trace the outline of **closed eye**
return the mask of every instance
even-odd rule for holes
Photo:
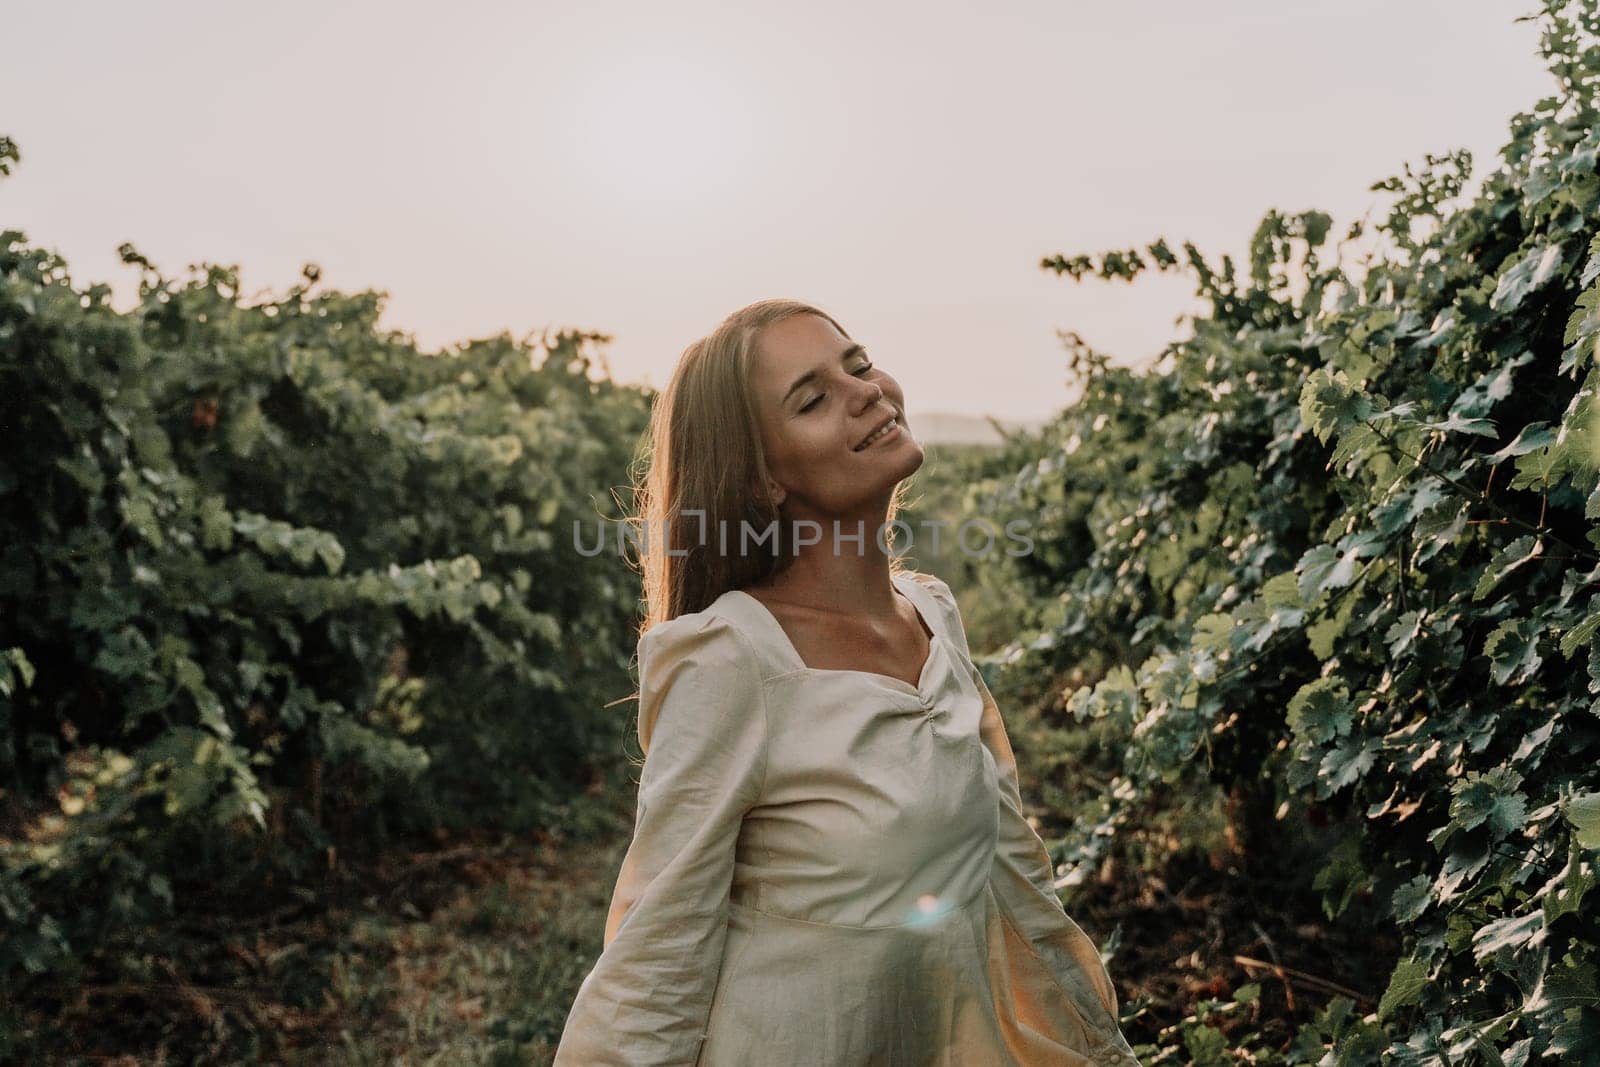
[[[809,411],[826,396],[826,393],[822,393],[798,409],[802,413]],[[871,362],[866,362],[852,373],[859,376],[875,368],[875,364]]]

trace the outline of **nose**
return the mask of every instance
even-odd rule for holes
[[[867,401],[863,406],[862,410],[869,408],[883,400],[884,394],[882,387],[876,382],[867,382],[872,388],[865,394]]]

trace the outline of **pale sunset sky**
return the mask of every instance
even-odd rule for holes
[[[1039,269],[1040,258],[1191,239],[1215,260],[1226,250],[1239,258],[1264,211],[1329,210],[1339,230],[1381,201],[1367,186],[1432,153],[1472,149],[1475,180],[1496,168],[1510,117],[1551,92],[1528,3],[1463,0],[1042,2],[941,3],[469,2],[102,3],[7,4],[0,78],[0,132],[17,140],[24,159],[0,188],[0,224],[66,256],[76,283],[109,282],[126,308],[137,284],[114,250],[128,240],[171,276],[199,260],[240,265],[246,291],[287,288],[314,261],[329,288],[387,290],[384,326],[411,332],[428,349],[475,337],[573,327],[614,335],[604,352],[617,379],[662,386],[684,347],[742,304],[779,295],[812,302],[833,314],[906,389],[908,410],[1044,418],[1067,402],[1059,330],[1073,330],[1121,363],[1142,364],[1187,330],[1173,320],[1196,306],[1187,276],[1147,274],[1133,284],[1070,280]]]

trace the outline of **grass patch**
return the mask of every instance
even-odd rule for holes
[[[127,941],[88,964],[83,981],[67,989],[41,990],[1,1018],[10,1052],[33,1064],[279,1063],[293,1065],[549,1064],[577,988],[600,953],[606,908],[628,841],[629,825],[614,814],[586,840],[551,836],[443,839],[438,850],[387,854],[368,871],[344,871],[336,890],[249,922],[212,915],[143,932],[144,953]]]

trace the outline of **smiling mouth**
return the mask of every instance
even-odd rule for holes
[[[893,433],[899,428],[898,415],[886,422],[852,449],[858,452],[866,449],[883,437]]]

